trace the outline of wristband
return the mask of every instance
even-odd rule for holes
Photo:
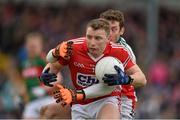
[[[61,57],[59,55],[59,46],[57,46],[53,51],[52,53],[53,57],[57,58]]]
[[[127,76],[129,77],[129,82],[127,83],[131,84],[132,84],[132,83],[134,80],[131,76]]]
[[[46,57],[46,61],[52,63],[58,60],[59,58],[60,57],[57,58],[53,53],[54,49],[51,49],[48,53]]]
[[[79,101],[86,99],[85,98],[85,94],[83,90],[77,90],[76,93],[76,100]]]

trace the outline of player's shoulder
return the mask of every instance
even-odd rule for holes
[[[110,42],[109,46],[110,44],[111,48],[116,49],[116,48],[123,49],[125,47],[123,45],[111,42]]]
[[[129,52],[127,50],[123,45],[111,42],[110,41],[110,46],[112,54],[113,53],[118,53],[116,52],[120,53],[119,52],[121,53],[122,52]]]
[[[84,37],[79,37],[81,38],[77,38],[69,40],[67,41],[73,41],[73,49],[78,50],[76,49],[80,50],[78,49],[82,49],[83,45],[84,46],[86,38]]]
[[[80,38],[71,39],[67,41],[72,41],[74,45],[75,44],[80,44],[85,43],[83,42],[87,39],[84,37],[78,37]]]

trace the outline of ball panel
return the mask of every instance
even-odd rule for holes
[[[122,69],[124,72],[124,68],[122,63],[116,58],[109,56],[107,57],[105,57],[98,61],[95,67],[95,74],[97,78],[99,81],[99,82],[103,82],[102,78],[104,77],[104,74],[116,74],[117,72],[114,68],[115,64],[116,65]]]

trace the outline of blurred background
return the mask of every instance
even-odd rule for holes
[[[52,48],[56,46],[59,42],[73,38],[80,37],[85,35],[85,26],[88,21],[95,18],[98,18],[100,13],[108,9],[119,9],[125,14],[125,32],[124,37],[132,48],[137,58],[137,62],[147,76],[148,82],[147,87],[136,89],[138,98],[138,102],[135,114],[136,118],[149,118],[153,119],[166,118],[170,118],[175,119],[180,118],[180,39],[180,0],[0,0],[0,118],[21,118],[24,107],[31,99],[27,95],[28,90],[26,84],[31,84],[23,82],[30,77],[35,76],[37,77],[39,73],[38,70],[42,69],[45,63],[28,61],[28,55],[32,53],[39,54],[40,58],[36,59],[38,61],[42,61],[40,59]],[[37,42],[37,45],[28,45],[28,35],[34,31],[36,37],[42,39],[43,42]],[[37,67],[37,73],[32,71],[35,69],[27,65],[32,64]],[[65,71],[62,76],[67,76]],[[37,96],[41,96],[39,93]],[[40,36],[36,34],[41,34]]]

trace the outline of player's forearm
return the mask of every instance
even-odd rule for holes
[[[75,102],[75,103],[79,101],[82,101],[86,99],[95,98],[103,96],[108,95],[114,90],[114,87],[112,86],[108,86],[103,83],[98,83],[100,84],[95,84],[84,89],[80,90],[74,90],[76,91],[69,89],[65,88],[61,85],[59,84],[55,84],[55,90],[57,87],[58,91],[53,92],[53,95],[56,100],[57,103],[61,101],[61,99],[67,104],[69,104],[73,102]],[[61,96],[62,95],[64,96]],[[60,97],[57,97],[58,96]]]
[[[132,75],[130,75],[132,79],[133,77],[133,82],[131,84],[136,87],[141,87],[146,85],[147,81],[145,75],[140,71],[138,72],[137,72]]]
[[[56,74],[60,71],[61,67],[61,65],[57,62],[59,61],[52,63],[48,63],[45,67],[43,71],[48,68],[50,68],[49,74],[50,73],[55,73]]]
[[[95,84],[84,89],[83,90],[85,94],[85,99],[94,98],[106,95],[110,94],[114,89],[114,86],[109,86],[103,83],[97,83],[99,84]]]
[[[60,71],[59,73],[58,71],[57,76],[57,82],[55,82],[55,84],[58,83],[62,84],[63,82],[63,77]]]

